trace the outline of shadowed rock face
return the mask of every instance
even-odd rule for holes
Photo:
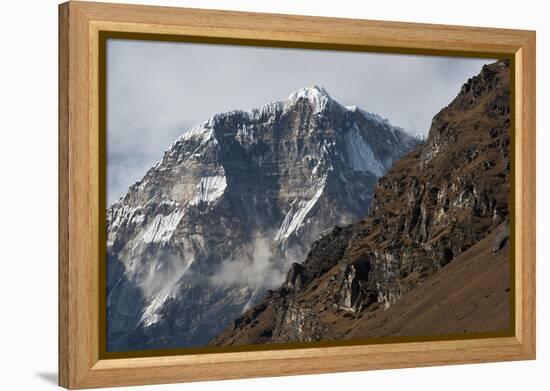
[[[504,60],[483,67],[479,75],[466,82],[455,99],[434,117],[427,141],[399,160],[377,183],[368,216],[359,222],[337,229],[313,244],[311,250],[300,267],[292,268],[285,283],[251,311],[244,314],[209,344],[216,345],[306,341],[397,335],[428,335],[439,332],[448,333],[504,330],[509,327],[508,286],[507,226],[509,183],[509,64]],[[490,306],[479,305],[484,296],[483,285],[499,290]],[[457,313],[465,313],[460,319],[449,316],[453,312],[431,311],[427,303],[433,306],[454,305]],[[404,317],[391,308],[395,305],[405,314],[409,308],[416,308],[420,301],[425,304],[424,311],[410,312]],[[430,297],[430,291],[420,286],[430,280],[436,294],[442,297]],[[458,278],[463,287],[443,280],[446,274]],[[475,259],[472,268],[464,267],[471,259]],[[491,235],[492,245],[483,239]],[[463,260],[448,269],[458,259]],[[432,319],[422,319],[423,313]],[[455,271],[442,273],[439,269]],[[385,320],[377,324],[375,318]]]
[[[132,185],[126,195],[114,203],[107,211],[107,298],[107,351],[198,346],[204,345],[244,311],[253,307],[270,289],[281,285],[291,264],[303,260],[312,242],[336,225],[345,225],[365,217],[371,203],[373,187],[399,157],[420,143],[416,139],[376,115],[354,108],[345,108],[332,99],[321,87],[298,90],[283,102],[275,102],[257,109],[219,114],[187,132],[172,145],[160,162],[150,169],[142,180]]]

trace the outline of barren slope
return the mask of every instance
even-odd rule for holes
[[[369,316],[367,321],[355,322],[350,333],[342,333],[342,337],[350,338],[394,336],[425,336],[441,334],[452,334],[474,332],[493,332],[508,331],[510,323],[510,276],[509,247],[507,243],[497,252],[491,251],[495,234],[493,233],[462,254],[447,266],[417,286],[386,310],[380,309]]]

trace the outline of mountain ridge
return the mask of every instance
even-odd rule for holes
[[[304,258],[310,243],[324,231],[338,224],[346,224],[366,215],[371,201],[372,189],[378,178],[402,155],[420,142],[388,122],[342,106],[318,86],[297,90],[284,102],[277,102],[247,111],[236,110],[215,115],[179,137],[142,179],[131,186],[126,194],[111,205],[107,212],[107,338],[108,350],[125,350],[193,346],[204,344],[240,313],[255,304],[269,287],[275,287],[282,281],[289,265]]]

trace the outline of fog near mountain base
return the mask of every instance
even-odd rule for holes
[[[457,94],[462,84],[470,77],[478,73],[482,65],[493,59],[480,59],[296,49],[250,47],[231,45],[217,45],[126,40],[109,40],[107,46],[107,183],[109,205],[126,192],[129,186],[143,176],[148,168],[155,164],[174,140],[194,125],[202,122],[214,114],[235,109],[250,109],[277,100],[284,100],[292,93],[300,88],[316,85],[324,86],[332,97],[343,105],[355,105],[389,119],[391,123],[417,134],[426,135],[433,116]]]
[[[246,285],[255,290],[263,290],[278,287],[285,280],[287,271],[293,262],[302,262],[304,254],[294,248],[287,251],[287,257],[282,257],[275,254],[273,243],[272,236],[268,236],[258,235],[253,242],[251,253],[240,258],[224,260],[215,274],[210,277],[210,281],[214,286],[224,287],[238,285]]]
[[[138,284],[142,290],[145,298],[150,298],[160,294],[167,295],[174,292],[180,279],[186,274],[194,259],[193,254],[187,254],[183,257],[174,255],[162,256],[149,263],[147,270],[141,275]]]

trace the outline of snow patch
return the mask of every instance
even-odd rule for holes
[[[385,169],[383,165],[379,160],[375,158],[373,151],[360,134],[356,126],[354,126],[345,136],[347,156],[348,156],[348,162],[353,169],[357,171],[368,171],[379,177],[385,174]]]
[[[170,149],[170,155],[174,155],[179,149],[178,147],[183,141],[192,140],[199,143],[199,147],[211,140],[216,146],[218,142],[214,135],[214,131],[213,130],[217,115],[211,117],[204,122],[197,125],[193,127],[186,132],[175,140]]]
[[[283,111],[285,106],[284,102],[279,101],[275,101],[262,106],[259,108],[254,108],[249,110],[244,113],[248,118],[249,120],[253,120],[255,121],[260,120],[263,116],[268,117],[268,122],[270,122],[273,117],[278,113]]]
[[[275,236],[274,241],[277,243],[281,243],[288,239],[292,233],[298,230],[306,216],[317,202],[325,189],[326,176],[325,176],[313,197],[307,201],[299,201],[297,211],[294,210],[294,206],[291,207]]]
[[[145,327],[149,327],[160,321],[161,317],[159,313],[167,299],[170,297],[170,294],[161,294],[163,295],[158,295],[153,298],[149,303],[145,309],[140,319],[140,323],[142,323]]]
[[[144,221],[143,208],[124,205],[122,197],[112,205],[107,212],[107,222],[108,230],[107,247],[114,245],[118,230],[119,230],[130,225],[138,226]]]
[[[201,203],[201,202],[212,203],[222,196],[227,186],[226,178],[224,174],[215,176],[202,177],[197,187],[197,192],[193,199],[188,203],[191,205],[197,205]]]
[[[322,111],[328,104],[332,100],[324,88],[317,86],[312,87],[304,88],[298,90],[289,96],[286,102],[286,107],[293,106],[299,99],[306,99],[312,106],[314,110],[314,113],[318,113]]]
[[[142,237],[143,243],[165,243],[169,241],[182,218],[185,212],[177,210],[168,215],[156,215],[153,222],[149,224]]]

